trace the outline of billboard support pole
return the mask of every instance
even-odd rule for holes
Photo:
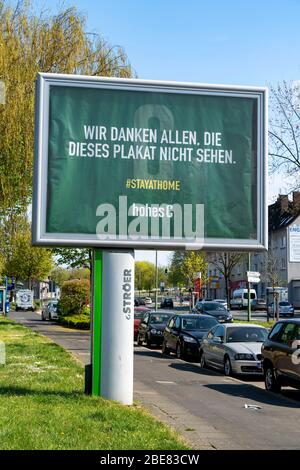
[[[134,302],[134,252],[125,250],[101,250],[95,249],[94,264],[93,309],[93,329],[92,368],[92,395],[100,396],[107,399],[114,400],[126,405],[132,405],[133,401],[133,334]]]
[[[251,285],[249,281],[248,282],[248,322],[252,321],[251,320],[251,297],[250,293]],[[248,256],[248,271],[251,271],[251,254],[249,251]]]

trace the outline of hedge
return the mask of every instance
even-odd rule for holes
[[[90,284],[89,280],[85,279],[79,280],[70,280],[63,283],[61,293],[61,297],[59,303],[59,310],[60,316],[65,317],[71,315],[77,315],[84,314],[88,313],[88,308],[90,301]]]
[[[71,328],[85,330],[89,330],[90,328],[90,318],[88,315],[80,314],[79,315],[61,316],[59,318],[59,323],[60,323],[65,326]]]

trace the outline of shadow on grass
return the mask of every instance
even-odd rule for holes
[[[67,392],[65,391],[58,391],[44,390],[32,389],[23,387],[7,386],[2,386],[0,389],[0,396],[23,396],[23,397],[27,396],[46,397],[50,398],[51,397],[73,398],[79,398],[85,396],[84,392],[74,391]]]

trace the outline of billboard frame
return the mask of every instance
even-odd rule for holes
[[[222,250],[251,251],[260,251],[267,250],[268,246],[267,182],[268,154],[268,111],[267,107],[268,89],[263,87],[205,84],[188,82],[180,82],[85,76],[63,74],[39,73],[36,86],[35,151],[33,187],[33,210],[32,241],[34,245],[51,246],[90,247],[107,248],[171,250],[186,249]],[[116,90],[144,91],[172,93],[257,98],[257,176],[256,209],[257,239],[249,239],[205,238],[200,246],[184,239],[180,242],[174,242],[167,240],[156,241],[152,240],[105,240],[97,238],[97,234],[51,233],[46,232],[48,148],[49,120],[49,106],[50,86],[58,86],[111,89]]]

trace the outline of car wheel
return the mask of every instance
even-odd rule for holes
[[[151,349],[152,343],[149,337],[147,335],[146,340],[146,345],[149,349],[150,347]]]
[[[202,368],[206,368],[207,366],[205,358],[205,355],[203,351],[201,351],[200,356],[200,367]]]
[[[137,345],[140,346],[141,346],[143,342],[142,341],[140,337],[140,335],[138,332],[137,339]]]
[[[224,372],[225,376],[229,377],[230,376],[232,375],[232,368],[230,359],[227,355],[224,360]]]
[[[41,320],[44,321],[45,321],[45,318],[43,312],[42,312],[41,316]]]
[[[280,392],[281,387],[276,378],[273,367],[270,365],[268,366],[267,366],[264,372],[265,378],[265,387],[267,391],[275,392],[276,393]]]
[[[170,351],[167,347],[166,345],[166,341],[164,339],[162,346],[162,354],[165,355],[170,355]]]
[[[180,343],[177,343],[176,350],[176,355],[177,359],[184,359],[184,355],[182,349],[182,347]]]

